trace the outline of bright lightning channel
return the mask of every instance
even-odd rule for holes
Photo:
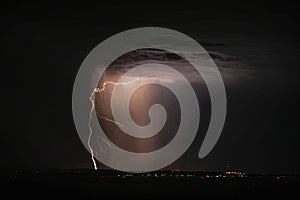
[[[88,123],[89,131],[88,142],[88,146],[90,150],[91,154],[91,157],[93,164],[95,170],[99,169],[97,167],[97,166],[94,155],[94,151],[91,145],[91,137],[93,133],[91,124],[92,120],[92,114],[95,108],[95,99],[94,101],[95,95],[96,93],[100,93],[104,91],[106,88],[107,84],[110,84],[115,86],[120,85],[128,85],[133,83],[139,80],[140,78],[138,77],[132,81],[125,83],[118,83],[110,81],[107,81],[103,83],[102,88],[95,88],[89,98],[89,101],[90,99],[92,105],[89,114],[89,119]],[[113,120],[100,115],[100,114],[96,112],[97,115],[101,118],[110,122],[114,123],[119,126],[123,126],[122,124],[117,122]]]

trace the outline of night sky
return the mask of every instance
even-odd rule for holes
[[[93,168],[89,153],[82,144],[76,131],[72,114],[72,90],[76,74],[83,60],[94,47],[112,35],[133,28],[151,26],[170,28],[181,32],[197,40],[210,54],[219,68],[224,81],[227,94],[227,118],[220,139],[208,156],[201,160],[197,157],[203,136],[197,136],[192,145],[180,159],[165,169],[173,169],[216,171],[235,170],[248,172],[299,173],[300,168],[299,161],[299,101],[300,77],[299,22],[296,18],[297,10],[295,5],[265,4],[254,2],[237,5],[233,3],[203,3],[189,5],[186,1],[176,5],[170,3],[124,4],[59,4],[49,3],[29,5],[12,3],[1,7],[1,65],[2,73],[1,94],[2,107],[0,155],[2,169],[54,169]],[[102,169],[106,167],[98,163]]]

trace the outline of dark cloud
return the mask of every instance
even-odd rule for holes
[[[2,7],[1,20],[2,25],[1,36],[1,54],[3,70],[2,87],[3,111],[5,118],[1,127],[1,168],[92,168],[89,154],[81,143],[73,123],[71,103],[73,85],[77,70],[87,54],[98,44],[112,35],[131,28],[150,26],[166,27],[185,33],[200,42],[210,54],[220,69],[227,90],[228,109],[226,123],[220,139],[214,149],[206,158],[199,160],[197,156],[204,135],[199,134],[191,147],[184,156],[169,167],[196,170],[224,170],[228,164],[231,169],[253,172],[273,172],[290,173],[299,172],[299,129],[298,125],[299,97],[299,22],[296,16],[298,6],[279,3],[268,4],[252,2],[241,5],[225,2],[219,4],[214,3],[203,3],[203,6],[164,3],[145,5],[141,3],[136,5],[125,3],[114,5],[107,3],[96,6],[78,4],[70,5],[53,4],[23,5],[12,4]],[[172,55],[150,52],[150,56],[161,57],[167,61],[177,59]],[[146,55],[139,55],[138,59],[143,59]],[[204,103],[203,109],[208,109]]]

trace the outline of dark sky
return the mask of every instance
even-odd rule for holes
[[[166,168],[192,170],[225,171],[229,165],[231,170],[238,170],[250,172],[299,173],[299,102],[300,81],[299,60],[299,22],[296,18],[297,11],[295,5],[265,4],[254,2],[237,5],[233,3],[203,3],[189,5],[186,1],[176,5],[171,3],[123,4],[114,5],[108,3],[96,5],[92,4],[59,4],[49,3],[28,5],[12,3],[1,7],[1,60],[2,76],[1,91],[2,109],[0,154],[1,168],[56,168],[60,169],[79,168],[92,168],[90,155],[81,142],[74,126],[72,114],[72,89],[76,74],[84,58],[94,47],[107,38],[122,31],[133,28],[151,26],[170,28],[186,34],[197,40],[211,55],[220,69],[226,87],[228,106],[227,117],[221,137],[214,149],[206,158],[199,160],[197,156],[201,143],[201,137],[197,137],[188,151],[178,161]]]

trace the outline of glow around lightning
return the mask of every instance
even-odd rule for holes
[[[117,85],[121,84],[125,85],[129,83],[127,77],[146,77],[150,68],[151,70],[151,76],[161,80],[163,74],[169,74],[160,72],[170,71],[173,69],[159,65],[149,67],[143,66],[140,67],[136,66],[125,73],[119,81],[119,83],[111,82],[105,82],[102,88],[96,88],[91,91],[90,85],[96,85],[99,79],[94,78],[96,73],[97,77],[101,77],[112,63],[121,56],[132,51],[142,49],[159,49],[177,54],[189,62],[202,77],[207,87],[211,102],[211,115],[209,125],[198,155],[200,159],[205,157],[213,148],[217,142],[221,134],[225,120],[226,114],[226,93],[223,81],[218,68],[205,49],[196,41],[190,37],[177,31],[169,29],[157,27],[144,27],[129,30],[119,33],[105,40],[95,47],[84,60],[78,71],[74,84],[72,100],[73,116],[78,135],[85,146],[91,153],[94,164],[94,168],[97,169],[95,159],[109,167],[122,171],[130,171],[141,172],[158,170],[171,164],[184,154],[192,143],[197,133],[200,116],[199,107],[197,100],[187,80],[185,85],[179,84],[171,84],[174,80],[174,76],[167,77],[170,84],[154,80],[141,80],[127,87],[115,87],[112,93],[111,100],[111,107],[113,119],[108,120],[113,120],[125,126],[118,126],[123,132],[133,137],[144,138],[150,137],[159,129],[164,116],[163,107],[158,104],[154,104],[149,111],[149,115],[151,122],[148,127],[150,127],[152,131],[140,131],[147,127],[138,127],[130,117],[128,107],[129,97],[134,93],[135,89],[150,83],[163,85],[174,93],[179,102],[181,111],[181,121],[177,133],[171,142],[158,150],[146,153],[136,153],[127,151],[112,143],[108,153],[94,155],[94,151],[91,147],[91,139],[94,138],[92,127],[99,137],[107,140],[107,137],[103,130],[100,126],[96,126],[96,121],[91,119],[94,114],[95,105],[94,98],[96,93],[104,92],[107,84]],[[86,123],[89,115],[89,135],[85,134],[88,132]],[[91,105],[87,100],[86,96],[90,96]],[[194,97],[195,103],[190,102]],[[159,68],[156,71],[153,67]],[[106,120],[102,115],[102,119]]]

